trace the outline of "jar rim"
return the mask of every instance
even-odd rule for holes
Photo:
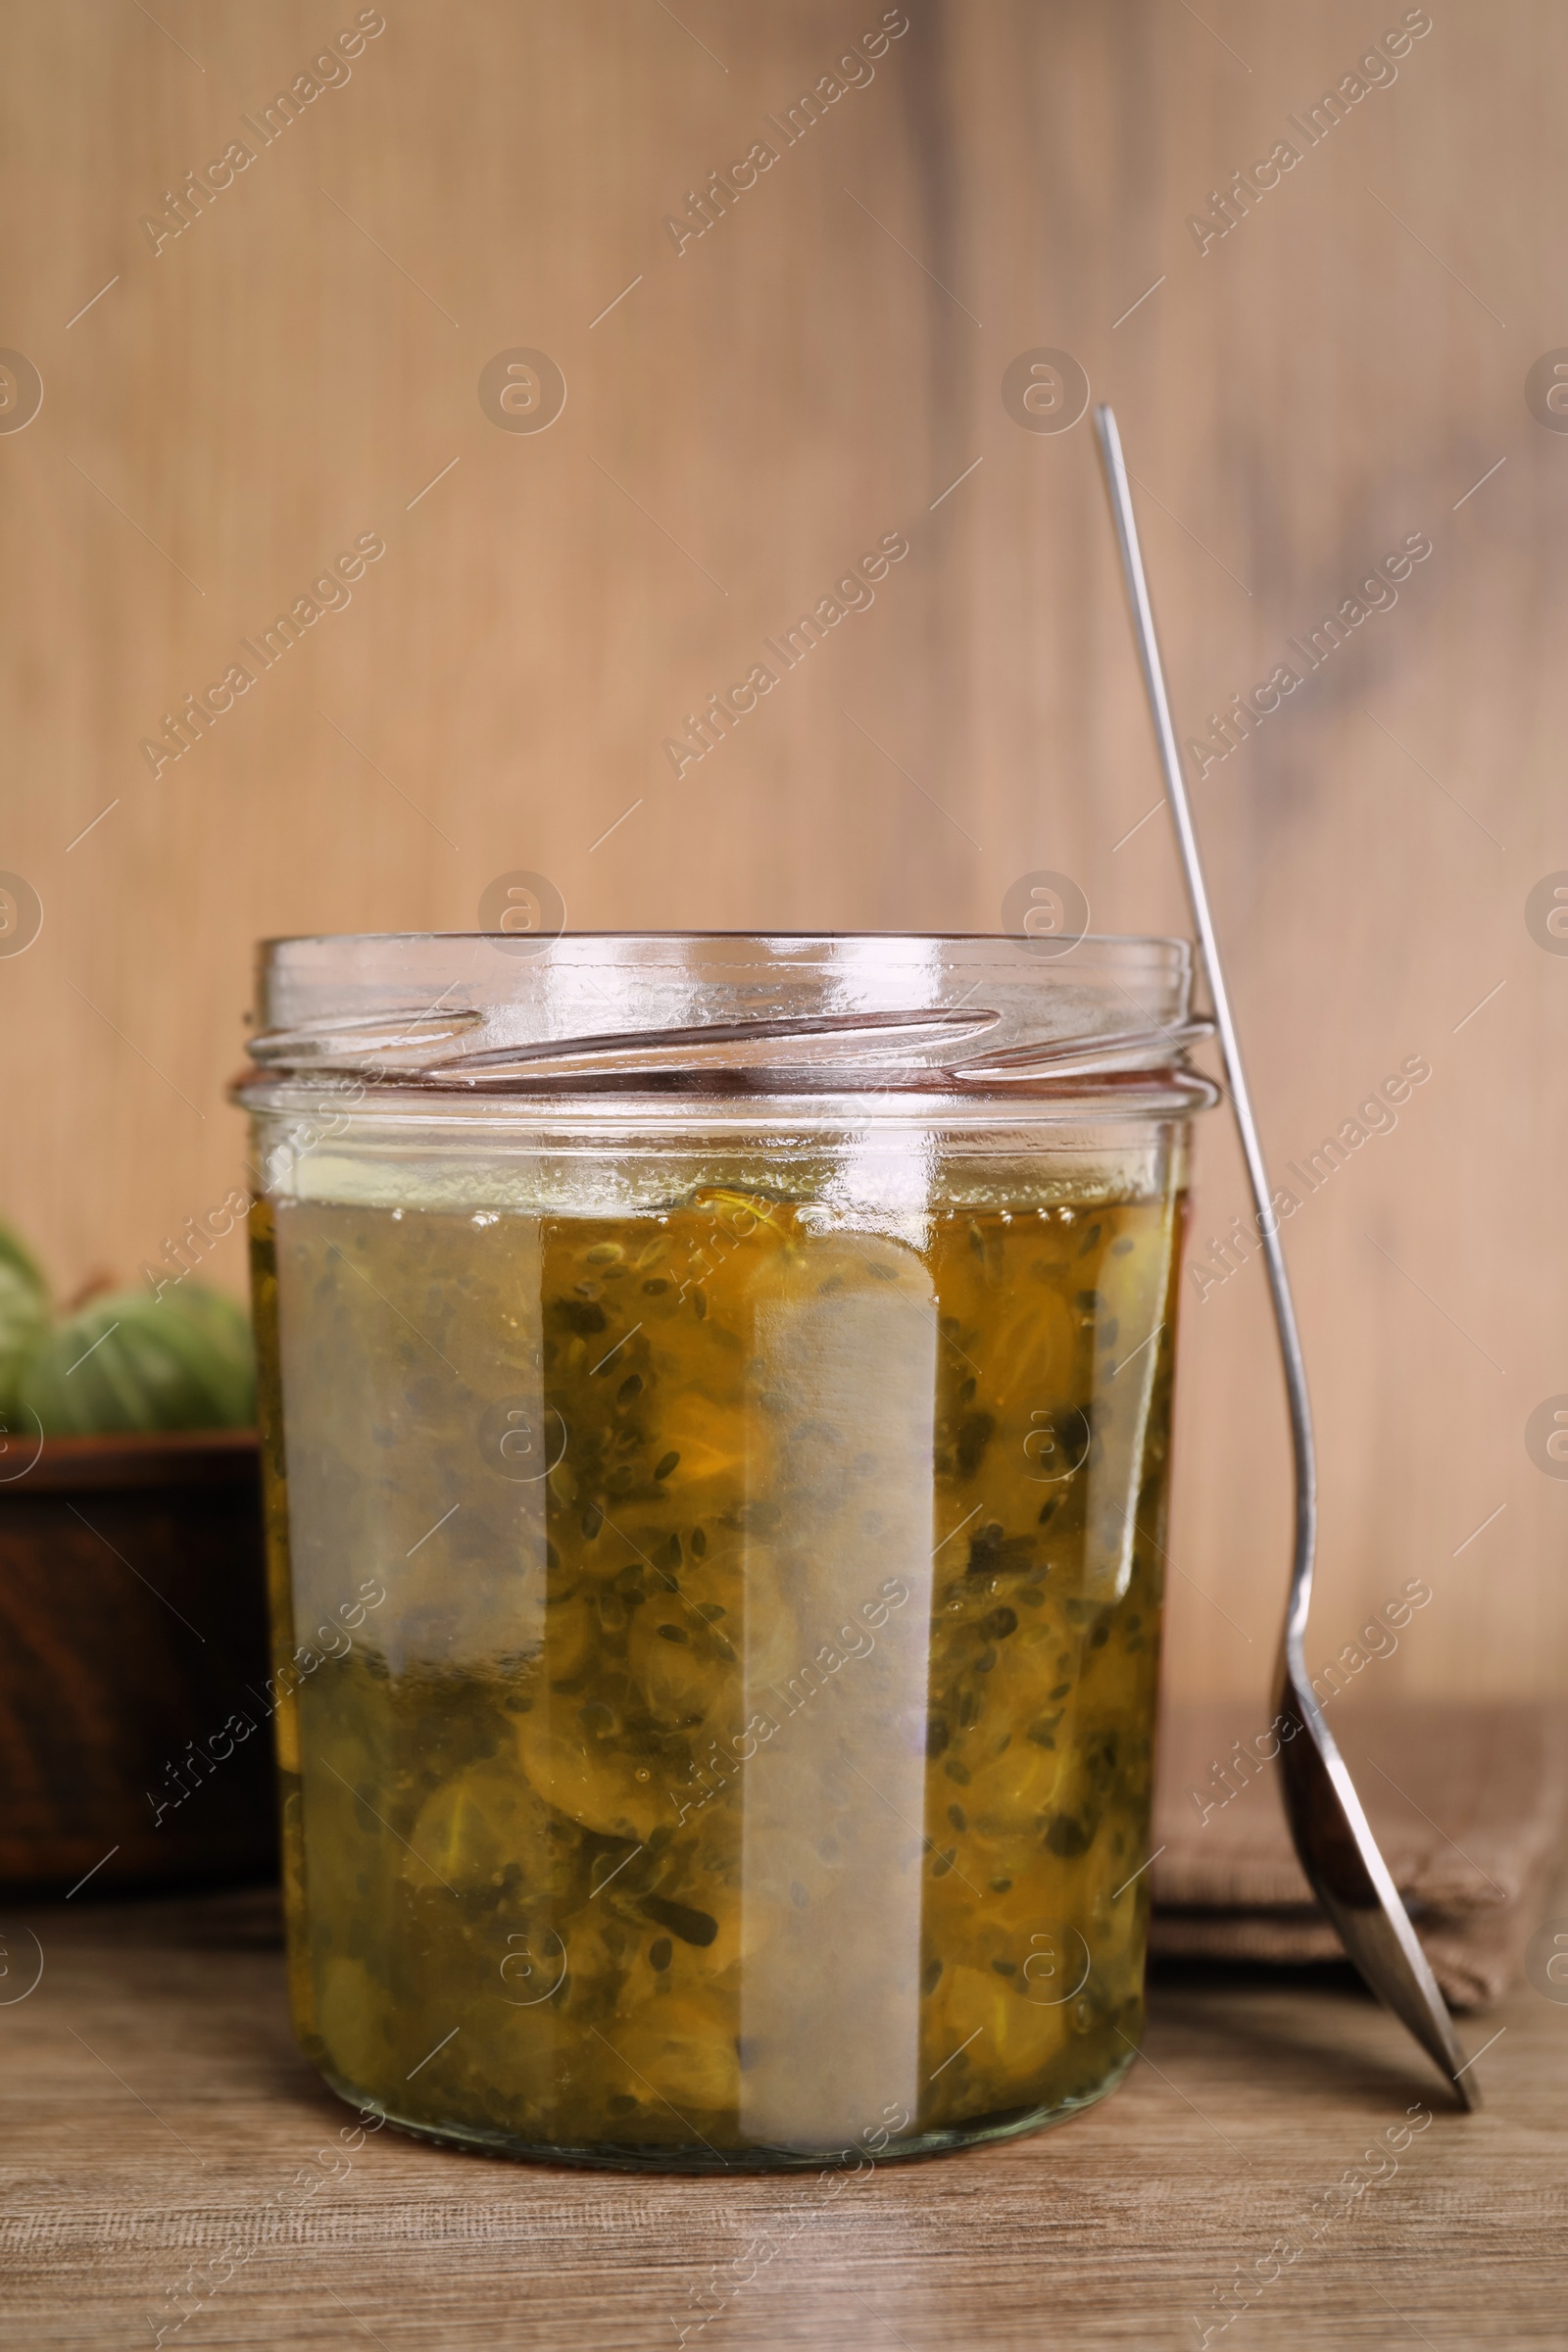
[[[434,1093],[620,1092],[1005,1091],[1037,1083],[1060,1089],[1095,1074],[1189,1075],[1185,1051],[1208,1030],[1191,1015],[1193,952],[1185,939],[1143,935],[983,933],[495,930],[460,933],[318,934],[267,941],[258,950],[258,1022],[250,1044],[257,1084],[338,1071]]]
[[[540,949],[576,942],[674,945],[707,942],[746,942],[756,945],[880,945],[902,942],[916,945],[1024,944],[1024,935],[1016,932],[971,931],[817,930],[716,928],[564,928],[539,942]],[[399,932],[327,933],[289,933],[267,936],[258,942],[258,954],[303,946],[405,945],[416,942],[492,942],[507,935],[497,929],[428,930]],[[1171,934],[1097,933],[1087,930],[1072,935],[1072,947],[1165,950],[1178,958],[1191,959],[1193,946],[1184,936]]]

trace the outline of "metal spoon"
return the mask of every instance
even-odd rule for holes
[[[1250,1103],[1188,802],[1117,425],[1109,406],[1096,409],[1096,425],[1143,672],[1195,923],[1201,946],[1230,1094],[1243,1148],[1268,1277],[1288,1396],[1295,1477],[1295,1553],[1279,1674],[1280,1752],[1291,1831],[1303,1870],[1362,1977],[1416,2037],[1451,2083],[1464,2109],[1480,2106],[1479,2085],[1465,2061],[1446,2005],[1310,1685],[1302,1649],[1312,1585],[1316,1522],[1314,1446],[1299,1340],[1267,1175]]]

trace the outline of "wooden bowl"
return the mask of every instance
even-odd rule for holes
[[[118,1886],[253,1877],[275,1869],[276,1830],[258,1442],[253,1432],[220,1431],[46,1440],[28,1468],[34,1442],[8,1437],[0,1453],[0,1883],[9,1886],[90,1893]]]

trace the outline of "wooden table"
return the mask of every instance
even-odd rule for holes
[[[330,2179],[316,2160],[353,2121],[295,2053],[286,2020],[273,1897],[251,1894],[10,1912],[0,2016],[0,2315],[16,2347],[94,2346],[205,2345],[651,2348],[785,2346],[1195,2347],[1240,2264],[1251,2270],[1256,2298],[1212,2343],[1227,2347],[1562,2347],[1568,2332],[1568,2013],[1526,1985],[1466,2033],[1472,2049],[1506,2029],[1483,2061],[1488,2105],[1477,2118],[1453,2115],[1403,2035],[1348,1979],[1213,1972],[1166,1975],[1155,1985],[1148,2053],[1115,2096],[1055,2133],[859,2178],[637,2179],[498,2163],[377,2133]],[[1331,2182],[1431,2114],[1354,2205],[1324,2206]]]

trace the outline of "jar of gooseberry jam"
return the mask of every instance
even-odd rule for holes
[[[1189,1116],[1215,1094],[1188,1065],[1190,956],[1165,939],[502,934],[286,940],[263,948],[254,1070],[240,1085],[265,1178],[253,1216],[292,1998],[300,2043],[336,2091],[414,2133],[508,2155],[673,2172],[812,2166],[918,2155],[1039,2128],[1102,2095],[1128,2068],[1141,2033],[1175,1307]]]

